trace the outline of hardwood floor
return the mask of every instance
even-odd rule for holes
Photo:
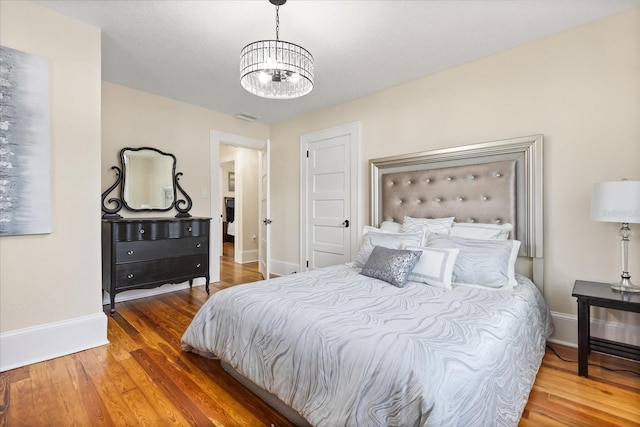
[[[136,300],[118,303],[116,314],[108,319],[108,345],[1,373],[0,378],[0,426],[210,426],[291,426],[289,422],[248,391],[221,368],[219,362],[181,351],[180,338],[196,311],[208,297],[203,286]],[[548,349],[519,426],[640,426],[640,376],[623,372],[613,372],[590,365],[588,379],[577,376],[577,364],[561,360]],[[212,292],[237,284],[261,280],[256,263],[238,265],[228,256],[222,256],[221,281],[212,285]],[[594,354],[590,355],[590,362],[616,369],[628,369],[640,373],[640,363]],[[562,357],[577,360],[576,349],[552,345]],[[226,246],[223,254],[230,254]]]

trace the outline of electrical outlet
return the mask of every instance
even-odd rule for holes
[[[206,188],[201,188],[201,190],[200,197],[203,198],[207,198],[208,196],[208,189]]]

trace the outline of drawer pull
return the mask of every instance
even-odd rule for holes
[[[129,279],[132,279],[134,276],[135,275],[131,273],[127,275],[128,280]]]
[[[201,266],[201,264],[199,263],[195,266],[198,268],[202,267]]]
[[[189,233],[190,232],[192,231],[192,227],[190,225],[188,228]]]
[[[130,250],[126,253],[129,255],[133,255],[134,253],[134,251],[132,250]]]
[[[198,248],[200,248],[202,246],[201,243],[199,243],[195,246]]]
[[[140,234],[144,234],[145,232],[145,230],[144,229],[140,229],[139,232]]]

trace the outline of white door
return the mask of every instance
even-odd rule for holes
[[[358,214],[357,207],[358,185],[358,150],[360,125],[356,124],[349,125],[308,134],[302,136],[301,186],[301,270],[310,269],[348,262],[354,258],[358,245]]]
[[[259,177],[260,181],[259,186],[259,216],[260,220],[259,231],[259,270],[264,279],[268,279],[270,274],[269,259],[270,226],[271,222],[270,215],[270,151],[270,143],[267,139],[264,149],[260,150],[259,169]]]

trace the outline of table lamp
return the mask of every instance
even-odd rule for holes
[[[622,254],[622,272],[620,282],[611,284],[612,290],[620,292],[640,292],[640,286],[632,284],[628,268],[628,250],[629,238],[633,233],[629,227],[629,223],[640,223],[640,181],[633,181],[624,180],[617,181],[594,183],[591,200],[591,219],[595,221],[614,222],[623,223],[620,230]]]

